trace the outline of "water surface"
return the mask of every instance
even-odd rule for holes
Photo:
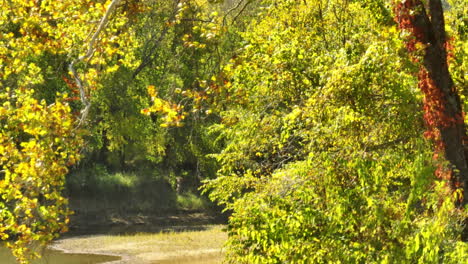
[[[102,263],[119,260],[122,258],[115,256],[104,255],[82,254],[70,254],[55,250],[45,249],[43,252],[43,256],[41,259],[33,261],[32,264],[93,264]],[[3,247],[0,247],[0,264],[16,264],[15,259],[7,248]]]

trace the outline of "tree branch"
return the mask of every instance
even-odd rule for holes
[[[145,47],[144,49],[142,60],[138,67],[135,70],[132,76],[132,79],[135,79],[138,74],[147,66],[151,63],[153,59],[153,55],[160,44],[164,39],[169,30],[169,25],[175,18],[177,14],[178,6],[180,2],[180,0],[176,0],[174,3],[174,8],[172,13],[165,24],[165,26],[158,38],[154,40],[154,44],[150,47]],[[152,36],[151,39],[147,42],[149,42],[154,39]],[[146,50],[149,49],[148,53]]]
[[[239,2],[233,7],[228,10],[223,18],[223,26],[227,25],[226,24],[227,16],[232,12],[241,6],[241,4],[245,1],[243,0],[239,0]]]
[[[87,51],[84,55],[80,56],[71,62],[68,67],[74,78],[78,88],[80,92],[80,99],[84,106],[84,107],[81,111],[81,116],[78,123],[77,127],[81,126],[86,119],[90,109],[91,105],[90,101],[86,97],[85,84],[76,71],[75,66],[76,63],[83,61],[92,57],[95,51],[94,46],[101,32],[105,27],[108,23],[109,17],[113,11],[120,1],[121,0],[113,0],[109,5],[106,12],[100,21],[98,27],[92,36],[89,42]]]
[[[252,1],[247,1],[247,2],[243,7],[237,14],[238,15],[234,16],[231,22],[231,26],[239,16],[243,13],[246,8]]]

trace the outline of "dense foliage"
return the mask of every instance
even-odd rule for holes
[[[37,254],[29,249],[45,244],[67,230],[69,212],[66,199],[62,192],[68,168],[77,162],[82,141],[80,136],[81,132],[76,121],[79,114],[73,113],[81,108],[74,93],[79,94],[77,87],[71,80],[74,76],[69,76],[66,63],[86,52],[87,37],[95,26],[88,22],[101,18],[107,9],[102,4],[89,1],[69,1],[65,3],[54,1],[1,1],[0,6],[0,125],[0,240],[11,240],[7,244],[13,251],[19,262],[26,263],[28,258]],[[75,66],[79,78],[86,80],[86,97],[99,80],[96,70],[87,65],[108,64],[105,60],[113,51],[103,52],[84,63]],[[109,39],[111,32],[117,31],[125,22],[125,17],[117,17],[112,20],[118,24],[106,28],[100,39],[99,48],[106,49],[113,45]],[[112,43],[119,43],[122,39],[114,37]]]
[[[403,14],[409,17],[424,9],[427,1],[349,0],[254,0],[224,1],[196,0],[30,1],[12,0],[0,2],[0,240],[7,241],[19,262],[27,263],[37,242],[45,244],[67,229],[69,211],[63,189],[66,181],[68,194],[112,198],[99,192],[113,190],[132,203],[140,203],[148,211],[152,192],[158,192],[158,199],[177,199],[174,193],[190,198],[204,182],[203,192],[230,212],[226,261],[230,263],[462,263],[468,258],[468,246],[461,238],[468,211],[459,206],[464,186],[439,175],[455,173],[437,138],[426,132],[441,129],[428,127],[428,95],[421,80],[425,43],[415,41],[415,31],[397,19]],[[443,46],[447,50],[450,73],[466,109],[467,83],[467,8],[464,0],[448,0],[443,2],[448,41]],[[123,191],[132,185],[155,187],[153,191]],[[421,4],[418,10],[401,9],[414,4]]]
[[[267,4],[262,14],[242,35],[246,45],[224,70],[227,83],[219,89],[234,100],[223,100],[223,108],[220,112],[223,122],[210,128],[214,131],[219,131],[227,144],[221,153],[214,155],[222,165],[219,177],[206,183],[212,197],[233,211],[229,224],[228,263],[457,263],[465,261],[468,253],[466,244],[459,242],[465,212],[457,210],[454,204],[460,192],[451,193],[446,182],[435,180],[434,169],[442,162],[441,157],[431,162],[431,147],[420,139],[424,129],[420,110],[422,97],[417,88],[416,72],[418,67],[406,54],[395,24],[391,22],[391,11],[373,1],[321,1],[305,2],[285,0]]]

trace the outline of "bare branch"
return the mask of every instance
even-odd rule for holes
[[[244,12],[246,8],[252,1],[247,1],[247,2],[244,6],[232,20],[231,23],[232,25],[238,17]]]
[[[232,12],[240,7],[241,5],[245,0],[239,0],[239,2],[233,7],[228,10],[225,15],[223,19],[223,26],[227,25],[226,24],[227,16]],[[245,6],[244,7],[245,9]]]

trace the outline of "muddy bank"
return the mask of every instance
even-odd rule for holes
[[[194,211],[171,211],[151,213],[125,213],[113,211],[91,212],[93,213],[76,211],[70,218],[69,232],[65,233],[63,237],[87,235],[112,234],[152,233],[167,232],[194,231],[202,231],[202,226],[211,225],[222,225],[227,223],[227,217],[219,213],[207,211],[206,212]]]
[[[53,242],[50,247],[67,253],[80,254],[93,254],[119,256],[120,260],[110,262],[114,264],[155,264],[159,263],[170,264],[183,264],[194,263],[213,264],[222,262],[222,247],[227,237],[226,233],[222,230],[227,222],[227,215],[221,214],[219,208],[200,210],[167,209],[155,208],[151,210],[140,210],[135,206],[122,206],[117,203],[107,203],[85,199],[70,199],[70,205],[74,213],[70,218],[69,231],[63,235],[60,239]]]

